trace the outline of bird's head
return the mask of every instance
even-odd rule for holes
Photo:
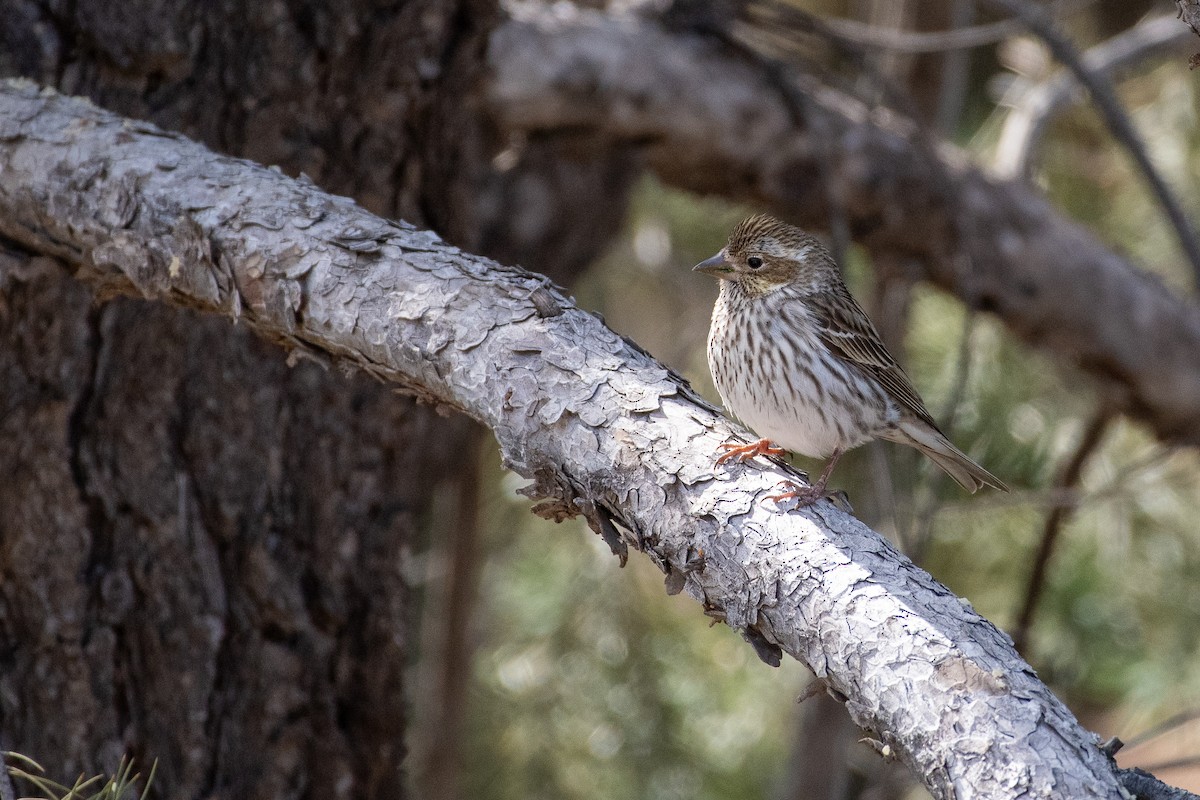
[[[814,237],[793,226],[767,215],[756,215],[743,221],[733,230],[725,247],[714,256],[696,265],[693,269],[737,285],[750,296],[762,296],[785,286],[792,285],[808,290],[822,290],[831,279],[838,279],[837,267],[827,249]]]

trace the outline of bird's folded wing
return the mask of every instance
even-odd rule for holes
[[[878,333],[864,311],[846,289],[839,287],[841,291],[830,291],[811,296],[807,301],[816,318],[819,336],[834,354],[864,370],[879,381],[894,400],[906,410],[936,428],[935,424],[916,390],[897,362],[885,348]]]

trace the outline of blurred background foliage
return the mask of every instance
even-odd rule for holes
[[[729,628],[709,625],[694,600],[664,595],[661,573],[635,553],[625,569],[579,520],[556,526],[533,516],[491,448],[483,448],[477,560],[464,726],[461,796],[476,798],[797,798],[793,773],[807,704],[795,703],[811,675],[792,660],[772,670]],[[1016,344],[990,318],[970,317],[955,299],[922,286],[884,280],[865,254],[852,246],[843,261],[852,289],[877,316],[892,291],[910,293],[894,347],[933,411],[960,445],[1014,487],[1013,495],[966,495],[909,452],[888,444],[863,447],[842,462],[833,482],[848,491],[861,517],[901,545],[942,581],[1011,634],[1018,623],[1048,513],[1065,494],[1053,484],[1100,410],[1084,378]],[[1128,739],[1200,704],[1200,458],[1194,450],[1166,449],[1135,424],[1118,419],[1106,423],[1077,483],[1078,508],[1060,531],[1024,648],[1028,660],[1092,730]],[[642,182],[621,237],[573,290],[577,300],[687,377],[706,396],[717,402],[704,360],[705,337],[716,285],[689,268],[721,247],[731,226],[752,210],[667,189],[648,178]],[[1190,278],[1175,237],[1132,165],[1087,104],[1076,105],[1056,119],[1037,152],[1034,178],[1060,208],[1178,292],[1190,293]],[[1197,75],[1187,70],[1185,50],[1148,61],[1121,77],[1117,87],[1156,163],[1195,215],[1200,197]],[[1016,82],[1041,80],[1056,67],[1037,40],[1021,37],[971,51],[969,80],[952,137],[977,163],[989,164],[1008,110],[999,103]],[[1200,728],[1194,720],[1120,753],[1121,764],[1151,767],[1167,782],[1200,790]],[[924,796],[912,783],[853,774],[880,769],[855,732],[840,763],[814,766],[850,772],[838,796]],[[1105,13],[1129,13],[1115,1],[1083,4],[1060,21],[1082,47],[1113,33]],[[804,4],[812,12],[869,19],[869,3]],[[446,563],[434,542],[420,578],[427,588],[444,576]],[[427,602],[424,625],[441,625],[438,605]],[[1173,3],[1142,4],[1153,13],[1171,13]],[[413,747],[422,750],[419,697]]]

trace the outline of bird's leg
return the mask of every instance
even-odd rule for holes
[[[764,438],[750,444],[741,445],[730,442],[719,445],[719,449],[724,451],[722,455],[717,458],[716,465],[720,466],[731,460],[735,460],[739,465],[757,456],[763,455],[781,457],[787,455],[784,449],[773,444],[770,440]]]
[[[792,481],[782,481],[778,486],[788,486],[788,490],[777,495],[769,496],[767,499],[779,502],[786,500],[795,500],[798,507],[810,505],[829,496],[826,488],[828,480],[843,452],[839,447],[833,453],[816,482],[809,486],[802,486]]]

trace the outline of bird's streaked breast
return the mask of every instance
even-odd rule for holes
[[[817,326],[802,300],[784,292],[751,299],[729,282],[722,282],[720,295],[714,309],[708,344],[708,360],[715,384],[727,408],[757,434],[795,452],[812,457],[826,457],[836,449],[850,449],[874,437],[874,432],[888,426],[896,414],[881,391],[870,397],[849,397],[845,392],[862,390],[863,382],[849,374],[854,368],[831,354],[819,338]]]

